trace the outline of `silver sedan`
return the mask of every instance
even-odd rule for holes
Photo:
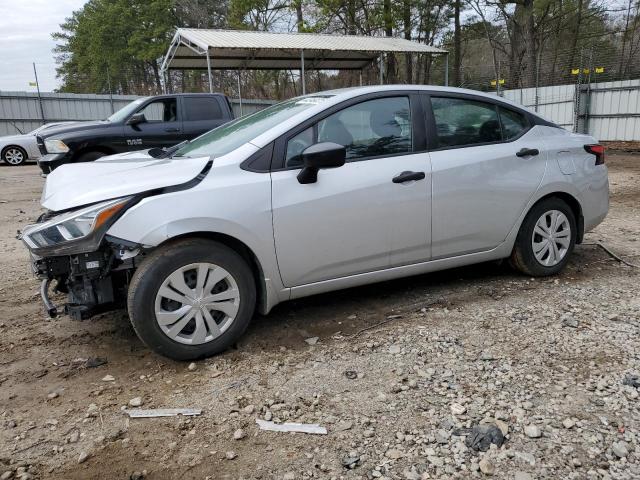
[[[159,353],[177,359],[191,359],[218,353],[238,340],[256,311],[265,314],[279,302],[338,289],[498,259],[508,259],[517,270],[529,276],[555,275],[565,267],[575,244],[604,219],[608,211],[608,177],[603,148],[594,138],[569,132],[514,103],[474,91],[427,86],[381,86],[323,92],[289,100],[217,128],[184,145],[165,151],[134,152],[104,158],[92,163],[62,166],[47,177],[42,205],[50,211],[40,222],[25,229],[22,238],[36,259],[34,269],[43,278],[43,297],[49,311],[55,311],[46,293],[51,280],[70,295],[66,313],[81,319],[125,304],[139,338]]]
[[[28,160],[37,160],[41,155],[36,142],[36,135],[40,132],[50,127],[69,122],[51,122],[43,125],[30,132],[23,134],[0,137],[0,158],[7,164],[11,166],[17,166],[22,165]]]

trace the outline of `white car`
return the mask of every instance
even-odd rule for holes
[[[52,122],[45,124],[26,134],[15,135],[0,137],[0,158],[7,164],[11,166],[17,166],[22,165],[28,160],[37,160],[41,155],[36,140],[36,135],[50,127],[72,122]]]
[[[223,125],[176,149],[118,154],[89,163],[62,165],[47,177],[41,203],[49,210],[38,223],[25,228],[21,237],[33,255],[33,269],[42,279],[41,295],[51,315],[57,313],[48,296],[49,282],[70,296],[65,310],[72,318],[83,319],[100,312],[126,306],[135,331],[150,348],[169,357],[185,360],[216,354],[235,342],[244,331],[256,310],[265,315],[279,302],[338,289],[481,262],[507,258],[515,268],[529,276],[554,275],[564,268],[576,243],[604,219],[608,211],[608,177],[603,148],[593,137],[570,133],[518,105],[495,96],[467,90],[426,86],[377,86],[325,92],[292,99]]]

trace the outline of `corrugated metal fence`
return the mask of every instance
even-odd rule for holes
[[[562,85],[537,88],[532,88],[504,91],[502,96],[539,112],[542,115],[569,130],[589,134],[600,140],[611,141],[640,141],[640,79],[623,81],[594,83],[579,85]]]
[[[91,120],[104,119],[133,100],[140,97],[127,95],[112,95],[76,94],[42,93],[39,100],[37,93],[25,92],[0,92],[0,136],[25,133],[34,129],[43,124],[43,117],[45,122]],[[242,111],[244,115],[254,112],[274,103],[273,101],[242,99]],[[240,100],[231,99],[232,105],[236,116],[240,115]]]
[[[577,85],[564,85],[525,89],[504,91],[503,96],[538,112],[569,130],[588,133],[601,140],[617,140],[640,141],[640,79],[634,80]],[[137,97],[135,96],[43,93],[40,101],[36,93],[18,92],[0,92],[0,136],[30,131],[41,125],[43,115],[47,122],[77,120],[92,120],[105,118]],[[265,100],[243,100],[243,114],[252,113],[275,102]],[[231,100],[236,115],[240,115],[239,100]]]

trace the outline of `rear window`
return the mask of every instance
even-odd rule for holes
[[[185,120],[188,121],[216,120],[223,118],[223,113],[218,99],[210,97],[184,97],[185,116]]]

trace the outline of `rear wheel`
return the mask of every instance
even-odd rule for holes
[[[250,322],[254,311],[256,300],[255,285],[251,270],[243,258],[230,248],[216,242],[204,240],[187,240],[160,249],[145,259],[134,275],[128,292],[128,305],[130,318],[135,331],[144,343],[159,354],[178,360],[191,360],[213,355],[226,349],[238,340]]]
[[[9,146],[2,151],[2,160],[6,163],[11,166],[17,166],[22,165],[26,162],[27,158],[27,154],[25,150],[20,147],[16,146]]]
[[[575,245],[577,230],[575,215],[569,206],[562,200],[558,198],[548,198],[535,205],[527,215],[520,229],[510,260],[511,265],[523,273],[533,276],[544,276],[553,275],[561,271],[566,265]]]

